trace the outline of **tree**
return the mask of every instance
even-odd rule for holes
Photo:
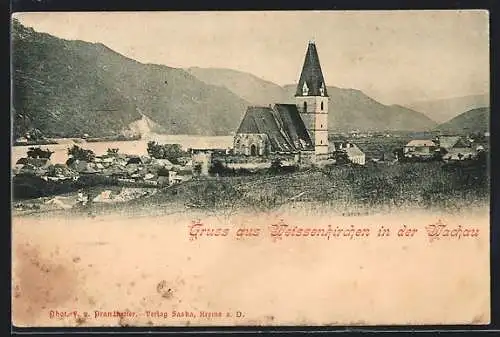
[[[68,156],[69,156],[74,160],[80,160],[84,161],[91,162],[95,159],[95,153],[91,150],[83,149],[76,145],[72,146],[74,147],[68,149]]]
[[[447,150],[443,148],[439,148],[439,150],[434,152],[433,159],[438,161],[443,159],[444,155],[445,155],[449,152]]]
[[[404,159],[404,155],[403,148],[396,148],[394,149],[393,149],[392,153],[396,158],[399,161],[403,161]]]
[[[41,158],[50,159],[51,155],[52,155],[53,151],[48,150],[50,149],[43,150],[39,147],[30,147],[27,153],[28,158]]]
[[[340,150],[339,151],[335,151],[333,154],[333,158],[336,162],[338,164],[346,164],[350,162],[349,158],[346,151]]]
[[[181,145],[177,144],[166,144],[162,145],[158,144],[154,141],[150,141],[148,144],[147,151],[150,156],[157,159],[167,159],[174,164],[179,164],[179,159],[187,154],[183,151]]]
[[[194,171],[195,175],[201,175],[202,167],[203,166],[199,163],[195,164],[193,168],[193,173]]]
[[[107,150],[107,154],[109,155],[113,155],[118,154],[119,150],[118,148],[108,148]]]
[[[34,128],[27,132],[27,138],[34,141],[40,140],[44,138],[42,133],[39,129],[35,128]]]
[[[227,171],[227,170],[223,163],[219,160],[214,160],[212,163],[212,164],[209,169],[209,173],[211,174],[218,175],[224,175]]]
[[[282,163],[281,159],[277,158],[271,162],[270,171],[273,173],[280,173],[282,170]]]
[[[164,167],[160,167],[157,172],[157,175],[160,176],[168,177],[169,175],[169,170]]]

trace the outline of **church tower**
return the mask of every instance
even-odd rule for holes
[[[328,127],[327,123],[328,117],[328,105],[329,99],[320,64],[318,54],[315,43],[310,40],[307,50],[302,70],[295,95],[296,103],[298,109],[313,143],[316,155],[324,155],[328,153],[329,146],[328,135]]]

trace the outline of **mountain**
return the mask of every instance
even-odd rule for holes
[[[405,104],[409,108],[422,112],[432,119],[439,123],[445,122],[465,111],[477,108],[486,107],[490,107],[490,99],[489,94],[485,94],[481,95],[473,95],[428,101],[422,101]]]
[[[251,74],[231,69],[219,68],[205,68],[193,67],[185,70],[207,84],[224,87],[232,91],[240,97],[249,102],[256,105],[267,105],[275,101],[280,102],[285,99],[285,92],[282,87],[272,82],[266,81],[258,77]]]
[[[389,106],[381,104],[360,91],[353,89],[344,89],[332,86],[326,88],[330,97],[329,110],[329,129],[333,131],[348,131],[354,129],[362,131],[404,130],[413,131],[421,131],[436,127],[436,123],[421,113],[405,107],[394,105]],[[269,82],[247,73],[228,69],[206,68],[188,68],[189,72],[206,83],[227,88],[239,96],[255,105],[266,105],[280,102],[285,103],[294,103],[296,85],[288,85],[282,86]]]
[[[77,137],[86,133],[93,137],[97,137],[134,132],[159,132],[171,134],[226,135],[236,130],[248,105],[266,105],[280,102],[285,103],[294,101],[295,86],[280,86],[247,73],[226,69],[191,68],[184,70],[161,65],[144,64],[128,58],[99,43],[64,40],[23,26],[14,19],[12,30],[13,92],[14,138],[20,137],[32,129],[39,129],[43,135],[50,137]],[[328,92],[331,98],[329,106],[329,124],[331,130],[346,131],[353,129],[366,130],[397,130],[420,131],[435,127],[436,123],[418,112],[401,106],[388,106],[375,101],[358,90],[329,87]]]
[[[465,112],[438,126],[437,129],[443,131],[447,132],[462,133],[464,132],[469,133],[474,133],[479,132],[483,133],[489,131],[490,108],[478,108],[469,110]]]
[[[436,123],[421,113],[398,105],[385,105],[371,98],[359,90],[353,89],[345,89],[332,86],[328,86],[327,91],[330,98],[329,103],[329,115],[328,117],[329,129],[333,131],[346,131],[350,130],[371,131],[423,131],[435,127]],[[296,85],[286,85],[287,96],[293,100],[293,95],[296,89]]]
[[[92,136],[102,136],[111,135],[138,128],[136,122],[147,116],[148,123],[161,131],[172,134],[188,134],[211,135],[227,134],[236,129],[249,103],[226,88],[207,84],[183,70],[160,65],[143,64],[115,52],[102,44],[65,40],[27,28],[14,20],[12,29],[14,137],[22,136],[28,129],[37,128],[46,136],[59,137],[75,137],[87,133]]]

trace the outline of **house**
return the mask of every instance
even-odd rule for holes
[[[130,157],[127,162],[126,165],[136,164],[140,165],[144,163],[143,162],[141,158],[142,157],[136,156],[137,157],[133,156],[135,157]]]
[[[334,145],[335,150],[340,151],[345,151],[350,162],[360,165],[365,165],[366,163],[366,156],[365,154],[357,145],[350,142],[335,142]]]
[[[27,162],[26,163],[27,165],[31,165],[38,168],[47,168],[52,165],[51,164],[50,160],[47,158],[28,158]]]
[[[17,159],[16,165],[24,165],[28,163],[29,161],[27,157],[24,157],[20,158],[18,161]]]
[[[23,145],[28,144],[28,139],[24,137],[20,137],[16,139],[15,143],[19,145]]]
[[[360,132],[358,131],[360,130],[355,129],[357,130],[352,130],[349,132],[349,136],[353,138],[359,137]]]
[[[159,159],[153,158],[150,163],[149,165],[156,168],[156,169],[163,168],[170,169],[174,166],[171,161],[170,161],[167,159]]]
[[[438,148],[437,144],[431,140],[412,140],[406,144],[403,149],[403,155],[408,158],[428,158],[434,156],[435,152]]]
[[[353,163],[360,165],[365,165],[366,161],[366,157],[365,155],[356,145],[352,144],[348,144],[346,150],[349,160]]]
[[[77,176],[78,176],[78,174],[70,169],[67,165],[63,164],[56,164],[52,166],[48,169],[48,174],[50,177],[57,178],[57,180],[71,179]]]
[[[107,176],[118,177],[127,177],[129,174],[125,169],[120,166],[116,165],[115,166],[111,166],[103,170],[102,173]]]
[[[265,156],[275,153],[281,154],[288,153],[301,153],[301,160],[308,161],[327,159],[329,151],[328,130],[328,108],[329,98],[320,63],[315,42],[309,41],[301,73],[295,93],[295,104],[277,104],[266,106],[249,106],[234,136],[234,153],[238,155],[255,156]]]
[[[472,144],[469,140],[459,136],[439,136],[438,139],[440,148],[444,150],[443,153],[443,160],[447,161],[452,160],[461,160],[472,159],[477,157],[477,146],[473,149]]]
[[[173,171],[169,171],[168,180],[169,185],[175,184],[186,180],[188,179],[184,176],[177,173],[179,172]]]
[[[448,150],[447,149],[447,153],[443,155],[443,160],[446,161],[458,161],[465,160],[476,159],[478,155],[478,151],[475,149],[470,147],[466,147],[460,148],[456,147],[458,148],[452,148]]]
[[[438,136],[436,142],[441,149],[443,149],[447,150],[451,148],[462,148],[469,147],[471,143],[467,141],[460,136]]]
[[[41,176],[47,173],[50,166],[52,165],[49,159],[45,158],[21,158],[16,162],[15,169],[16,174],[19,173],[26,173],[33,174]]]
[[[79,173],[96,173],[96,171],[92,166],[92,164],[86,161],[82,160],[74,160],[67,166],[71,169]]]

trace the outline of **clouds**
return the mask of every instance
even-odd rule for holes
[[[131,12],[65,13],[22,13],[19,18],[22,23],[35,29],[68,39],[78,39],[93,42],[101,42],[120,53],[144,63],[156,63],[185,68],[190,66],[228,68],[246,71],[279,84],[295,83],[298,78],[309,39],[315,39],[327,84],[360,89],[387,103],[402,103],[407,101],[473,94],[487,92],[489,87],[489,60],[488,15],[486,11],[451,11],[309,12],[288,11],[284,12]]]

